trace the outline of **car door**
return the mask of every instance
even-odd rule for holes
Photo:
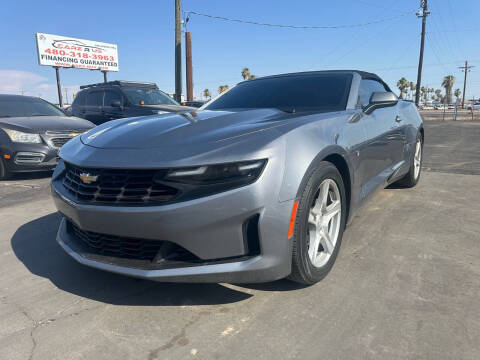
[[[118,90],[114,89],[106,89],[104,95],[103,116],[106,122],[107,121],[124,117],[123,112],[124,101],[123,96]],[[116,103],[121,105],[119,106],[111,106]]]
[[[378,108],[369,114],[364,114],[361,120],[366,136],[366,143],[363,150],[362,157],[362,172],[363,176],[362,183],[362,198],[366,197],[379,186],[384,184],[396,169],[400,166],[403,159],[404,139],[399,121],[400,119],[397,106],[393,106]],[[390,91],[384,84],[375,79],[362,79],[359,90],[359,103],[363,108],[368,105],[371,97],[374,92],[385,92]]]
[[[105,121],[103,117],[102,108],[103,104],[104,90],[90,90],[87,95],[84,115],[83,117],[97,125],[102,123]]]

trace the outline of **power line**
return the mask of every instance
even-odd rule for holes
[[[186,16],[194,15],[220,20],[239,23],[246,24],[262,26],[283,28],[294,29],[306,29],[310,30],[321,29],[332,29],[353,28],[362,27],[380,23],[389,21],[415,13],[415,11],[408,11],[392,17],[375,20],[369,22],[354,24],[334,25],[330,25],[308,26],[296,25],[276,24],[259,22],[239,19],[230,18],[195,12],[196,11],[188,11]]]

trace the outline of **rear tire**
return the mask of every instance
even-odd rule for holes
[[[11,177],[11,173],[7,168],[3,160],[4,159],[0,159],[0,180],[6,180],[10,178]]]
[[[417,136],[417,138],[414,151],[414,155],[412,159],[409,171],[404,177],[396,182],[396,184],[402,187],[409,188],[416,186],[420,178],[421,172],[421,167],[423,159],[423,143],[421,134],[419,133]]]
[[[346,221],[346,201],[344,184],[341,175],[335,166],[328,162],[321,162],[317,168],[311,175],[301,194],[295,221],[293,238],[292,271],[288,278],[293,281],[308,285],[314,284],[324,278],[332,268],[338,254]]]

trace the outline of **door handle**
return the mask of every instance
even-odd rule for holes
[[[395,119],[396,122],[398,123],[402,121],[401,117],[398,115],[397,115]]]

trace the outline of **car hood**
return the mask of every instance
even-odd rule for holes
[[[0,118],[0,127],[4,126],[5,127],[21,131],[40,133],[50,130],[87,130],[95,126],[89,121],[75,117],[59,116],[34,116],[32,117],[22,117]]]
[[[287,113],[274,109],[256,109],[258,110],[230,111],[213,111],[185,112],[133,118],[121,119],[105,123],[85,134],[80,138],[83,143],[92,147],[110,149],[116,148],[129,149],[140,149],[164,147],[172,147],[179,148],[200,143],[216,142],[280,126],[296,115]]]

